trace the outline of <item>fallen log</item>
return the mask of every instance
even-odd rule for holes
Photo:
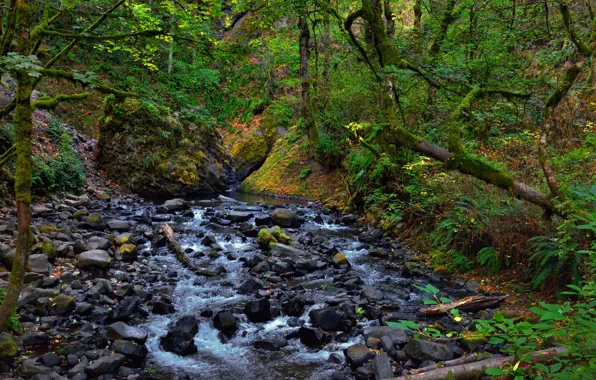
[[[458,365],[470,363],[479,361],[491,358],[491,354],[487,353],[478,354],[480,353],[474,353],[474,354],[456,359],[437,363],[432,365],[416,369],[410,371],[411,374],[418,374],[431,371],[440,368],[452,367]]]
[[[454,379],[461,379],[476,378],[484,374],[488,368],[501,368],[506,364],[515,365],[518,359],[512,355],[507,357],[493,358],[484,360],[431,370],[427,372],[385,379],[383,380],[431,380]],[[531,362],[536,363],[548,362],[558,355],[565,353],[567,349],[563,347],[556,347],[531,353]]]
[[[173,230],[169,225],[165,224],[161,228],[161,232],[168,242],[168,246],[171,251],[175,254],[177,259],[185,266],[196,274],[203,276],[213,276],[217,274],[207,270],[196,265],[191,259],[184,251],[181,246],[176,239]]]
[[[435,316],[445,314],[454,309],[467,312],[480,310],[496,306],[505,300],[506,296],[472,296],[451,302],[420,309],[418,313],[419,316]]]

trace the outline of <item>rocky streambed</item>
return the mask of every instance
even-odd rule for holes
[[[34,207],[34,229],[37,241],[30,259],[25,288],[18,306],[22,332],[15,335],[15,348],[6,333],[0,336],[0,378],[66,379],[150,379],[310,379],[389,378],[428,364],[460,357],[465,352],[484,349],[484,344],[455,341],[433,343],[415,339],[402,330],[387,327],[384,322],[405,319],[446,329],[458,329],[448,317],[421,321],[416,315],[426,296],[414,285],[434,284],[444,295],[455,299],[474,294],[474,284],[429,271],[414,259],[416,254],[372,228],[358,225],[356,215],[334,215],[314,205],[303,203],[285,205],[275,200],[242,202],[228,197],[194,201],[170,200],[162,204],[150,203],[136,197],[102,200],[71,196],[61,202]],[[0,225],[2,262],[10,268],[16,217],[7,214]],[[185,267],[172,251],[161,231],[163,224],[170,226],[185,253],[200,270],[200,274]],[[6,287],[9,273],[0,273],[0,287]]]

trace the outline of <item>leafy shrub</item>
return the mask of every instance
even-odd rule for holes
[[[310,167],[306,167],[302,169],[299,174],[299,178],[304,179],[305,179],[312,174],[312,171]]]

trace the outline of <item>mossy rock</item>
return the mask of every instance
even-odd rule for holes
[[[41,253],[45,255],[49,258],[55,258],[57,253],[55,248],[51,242],[47,241],[43,241],[41,244]]]
[[[18,348],[11,334],[4,332],[0,334],[0,360],[5,360],[15,358],[18,354]]]
[[[264,249],[269,249],[273,247],[276,243],[289,244],[291,241],[288,235],[280,228],[280,227],[276,226],[274,227],[260,230],[257,237],[257,241],[260,247]]]
[[[73,219],[79,221],[84,220],[84,218],[88,215],[88,211],[84,210],[76,210],[72,216]]]
[[[54,225],[45,225],[43,226],[39,226],[38,228],[41,233],[46,233],[57,232],[58,230],[56,226]]]
[[[132,260],[136,259],[137,255],[137,246],[133,244],[122,244],[124,245],[120,246],[119,251],[121,255],[123,260]]]
[[[345,265],[347,264],[348,265],[350,264],[347,258],[343,253],[339,252],[332,259],[334,264],[338,266]]]
[[[119,235],[114,238],[114,241],[117,246],[122,246],[122,245],[131,243],[132,239],[132,235],[129,233],[124,233]]]
[[[76,305],[76,300],[72,297],[64,294],[60,294],[51,301],[49,311],[51,315],[62,316],[67,315],[75,309]]]

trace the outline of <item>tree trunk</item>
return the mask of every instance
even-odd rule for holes
[[[420,38],[421,36],[421,29],[422,7],[422,0],[415,0],[414,3],[413,7],[414,15],[414,38]]]
[[[439,305],[432,306],[420,309],[418,313],[419,316],[434,316],[446,314],[453,309],[470,312],[493,307],[504,301],[507,298],[503,296],[471,296],[473,297],[468,297],[455,301]]]
[[[15,183],[15,189],[18,223],[16,253],[5,299],[0,308],[0,331],[7,331],[10,317],[14,311],[18,301],[24,280],[25,269],[28,261],[32,236],[30,227],[31,219],[31,208],[32,156],[32,112],[30,98],[32,91],[33,79],[25,70],[17,71],[17,82],[16,105],[14,117],[15,136],[17,153]],[[30,49],[29,27],[30,13],[28,0],[18,0],[16,16],[17,52],[21,55],[26,56]]]
[[[301,112],[310,142],[315,148],[318,147],[319,141],[319,135],[311,112],[310,95],[311,79],[309,73],[309,51],[310,33],[305,8],[298,21],[298,25],[300,32],[299,40],[300,58],[301,92],[302,99]]]

